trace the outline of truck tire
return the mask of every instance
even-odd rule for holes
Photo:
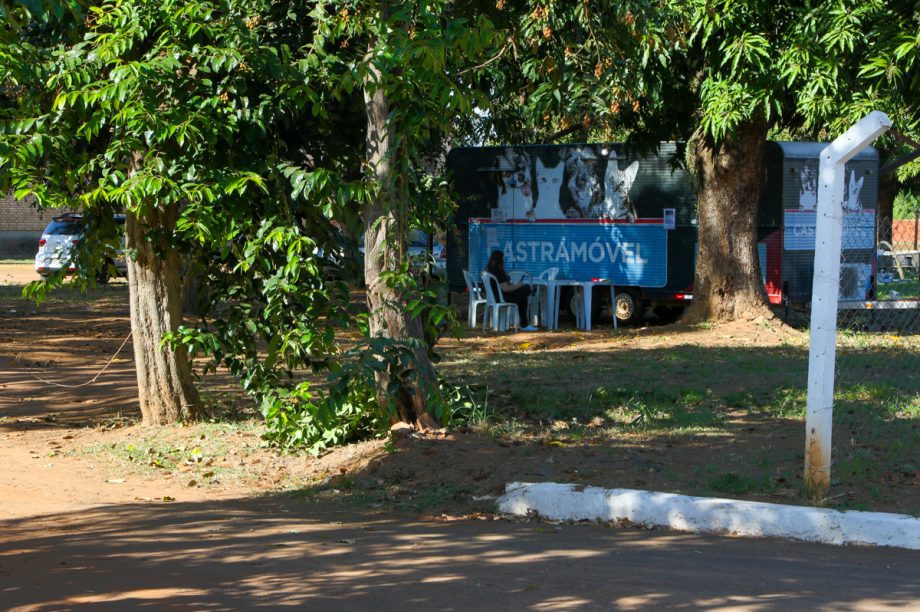
[[[612,309],[618,323],[618,325],[633,325],[637,324],[642,320],[644,307],[640,293],[634,289],[628,288],[618,289],[616,290],[615,301]]]
[[[600,292],[596,286],[592,294],[591,315],[592,325],[596,325],[602,313],[605,301],[603,295],[607,291],[606,288],[599,288],[604,290]],[[568,305],[568,311],[574,319],[575,315],[578,295],[575,291],[569,289],[566,300],[564,303]]]

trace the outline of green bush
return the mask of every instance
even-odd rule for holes
[[[893,206],[894,219],[914,219],[918,211],[920,211],[920,194],[901,191],[895,198]]]

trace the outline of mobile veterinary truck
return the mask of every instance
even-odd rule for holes
[[[504,251],[506,267],[536,275],[549,268],[559,268],[559,277],[578,281],[609,280],[616,288],[616,317],[623,323],[636,323],[650,305],[662,316],[675,316],[692,298],[697,233],[696,191],[682,164],[681,145],[663,142],[654,155],[636,156],[623,144],[543,145],[454,148],[446,160],[459,200],[447,246],[447,273],[451,291],[464,290],[463,269],[479,274],[493,249]],[[818,154],[825,145],[818,143],[769,143],[765,144],[765,179],[758,220],[758,247],[765,286],[771,303],[801,303],[810,300],[813,259]],[[847,165],[848,193],[844,248],[858,253],[859,267],[854,267],[856,294],[865,296],[873,283],[878,154],[870,147]],[[606,287],[596,287],[592,302],[595,318],[610,292]]]

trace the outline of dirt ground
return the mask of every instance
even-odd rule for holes
[[[488,601],[499,607],[636,609],[653,605],[751,608],[759,604],[811,608],[831,601],[852,609],[917,603],[916,555],[905,551],[846,551],[767,541],[756,542],[637,531],[494,522],[493,503],[508,482],[545,480],[687,492],[688,466],[723,465],[751,455],[783,457],[794,471],[803,440],[801,422],[736,418],[743,436],[716,434],[670,437],[642,431],[618,437],[577,437],[567,425],[504,435],[472,428],[393,441],[376,440],[349,445],[321,456],[283,455],[261,445],[258,420],[230,381],[218,377],[203,384],[203,397],[221,416],[213,421],[154,430],[140,427],[130,341],[96,382],[88,384],[128,336],[127,286],[119,281],[85,296],[62,293],[38,307],[17,297],[21,284],[33,278],[28,266],[0,266],[0,362],[0,586],[5,609],[60,610],[90,605],[118,609],[143,605],[234,610],[241,605],[348,605],[354,609],[389,607],[468,608]],[[609,356],[641,351],[652,357],[686,343],[729,351],[756,345],[800,351],[804,340],[798,331],[757,322],[709,329],[648,328],[612,335],[607,331],[479,337],[443,342],[444,368],[456,374],[483,366],[472,357],[501,360],[552,354],[562,360],[594,359],[593,364],[616,379],[621,361]],[[911,477],[892,483],[894,494],[877,503],[885,509],[917,508],[917,482]],[[739,497],[798,503],[794,481]],[[495,408],[511,410],[519,397],[492,372]]]
[[[12,494],[0,496],[0,516],[23,517],[87,505],[131,501],[200,501],[285,491],[327,505],[384,509],[430,515],[473,516],[490,513],[495,498],[513,481],[554,481],[699,494],[718,494],[705,487],[714,481],[729,487],[721,496],[801,504],[801,450],[804,444],[803,422],[721,406],[721,428],[691,435],[639,430],[609,434],[554,417],[539,429],[503,433],[463,428],[391,442],[377,439],[336,449],[316,459],[307,455],[282,455],[261,445],[257,415],[231,382],[219,377],[206,380],[202,395],[223,416],[215,422],[154,430],[140,427],[130,341],[96,383],[87,385],[123,342],[129,330],[126,283],[117,281],[87,296],[60,294],[38,307],[17,297],[20,284],[35,275],[28,266],[0,266],[0,278],[7,279],[0,300],[0,465],[8,466],[3,487]],[[496,388],[489,402],[515,420],[530,391],[546,394],[537,383],[552,377],[535,367],[515,372],[516,365],[500,366],[488,376],[474,357],[490,360],[540,358],[544,364],[588,360],[600,376],[618,380],[638,371],[622,357],[642,352],[650,372],[637,374],[648,379],[680,347],[723,355],[756,347],[758,351],[804,351],[806,337],[794,329],[758,320],[710,328],[652,327],[624,330],[612,336],[608,330],[467,337],[442,341],[442,370],[459,374],[472,367]],[[913,513],[920,507],[920,488],[916,474],[897,471],[881,475],[884,495],[852,481],[836,485],[830,504]],[[732,478],[741,465],[764,464],[764,489],[739,487]],[[760,365],[740,362],[740,367],[755,369]]]

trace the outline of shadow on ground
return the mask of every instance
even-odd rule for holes
[[[752,325],[687,336],[688,329],[661,328],[657,331],[533,334],[445,342],[440,370],[456,382],[475,385],[479,414],[460,415],[459,422],[478,420],[479,426],[458,429],[446,439],[411,440],[377,452],[368,466],[346,459],[350,449],[337,451],[318,472],[327,483],[302,491],[308,498],[349,497],[353,507],[380,506],[410,511],[478,511],[490,502],[470,504],[472,497],[497,496],[510,481],[550,481],[731,497],[783,503],[808,503],[801,491],[807,349],[778,340],[770,326]],[[139,418],[131,342],[96,384],[75,389],[49,386],[30,377],[30,370],[49,380],[74,385],[91,379],[115,352],[128,330],[126,287],[113,284],[87,296],[65,295],[38,308],[19,299],[0,300],[0,433],[130,423]],[[903,349],[904,339],[891,348],[858,347],[841,361],[841,392],[835,414],[834,486],[828,504],[838,507],[913,513],[919,506],[920,429],[918,425],[920,351]],[[231,408],[246,401],[231,381],[207,377],[210,393],[223,393]],[[762,334],[773,346],[737,346],[753,334]],[[263,468],[257,480],[274,483],[280,478]]]
[[[172,607],[219,609],[305,605],[344,609],[473,609],[657,607],[686,608],[737,606],[765,609],[812,608],[819,605],[841,608],[915,605],[920,595],[917,552],[888,549],[839,548],[766,540],[743,540],[602,527],[483,521],[437,522],[385,515],[326,512],[287,496],[213,504],[143,503],[104,507],[72,516],[55,515],[0,523],[0,593],[6,609],[67,610],[86,605],[102,610]]]

